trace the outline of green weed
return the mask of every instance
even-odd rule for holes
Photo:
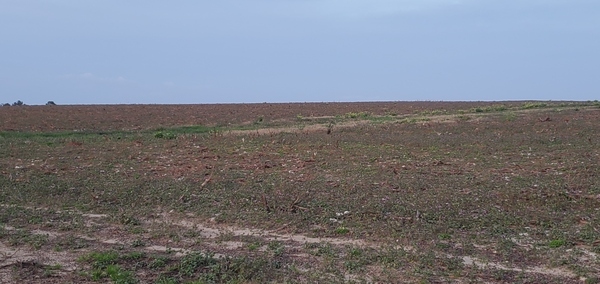
[[[547,107],[548,105],[547,103],[537,102],[527,102],[529,103],[524,103],[521,107],[521,109],[529,109],[540,108]]]
[[[154,135],[155,138],[165,139],[169,139],[168,140],[177,138],[177,136],[175,133],[164,131],[157,131]]]
[[[345,114],[344,115],[345,118],[349,118],[353,119],[360,118],[364,119],[370,117],[371,115],[371,113],[367,112],[349,112]]]
[[[566,243],[566,241],[562,239],[557,239],[549,242],[548,245],[551,248],[558,248],[564,246]]]
[[[91,263],[93,267],[98,268],[104,268],[109,265],[116,264],[119,258],[119,254],[114,251],[107,251],[103,252],[92,252],[79,258],[80,260],[86,262]]]

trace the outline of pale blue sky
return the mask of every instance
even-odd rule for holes
[[[468,100],[594,100],[600,98],[600,1],[596,0],[214,0],[210,1],[92,0],[0,0],[0,102],[24,101],[29,104],[43,104],[49,100],[64,104],[267,102],[343,101]]]

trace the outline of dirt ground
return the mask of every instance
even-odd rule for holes
[[[600,181],[599,132],[600,107],[595,103],[542,102],[385,102],[377,103],[310,103],[300,104],[42,106],[0,107],[0,283],[469,283],[600,283]],[[178,126],[214,126],[214,131],[193,133]]]
[[[162,127],[193,125],[204,125],[208,126],[250,124],[262,118],[264,121],[293,120],[299,117],[317,117],[343,115],[349,113],[367,112],[376,115],[395,115],[416,114],[426,111],[453,111],[491,105],[500,103],[482,102],[362,102],[358,103],[279,103],[233,104],[184,105],[85,105],[0,107],[0,131],[98,131],[154,129]],[[523,102],[500,102],[506,106],[523,104]]]

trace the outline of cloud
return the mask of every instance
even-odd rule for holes
[[[129,81],[125,79],[125,78],[121,76],[115,77],[103,77],[95,75],[93,73],[85,72],[87,73],[73,74],[69,74],[62,76],[64,79],[79,80],[84,80],[93,82],[108,83],[124,83]]]

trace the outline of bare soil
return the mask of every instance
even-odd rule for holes
[[[469,282],[504,283],[596,283],[600,274],[600,180],[599,131],[600,108],[595,103],[509,102],[450,103],[332,103],[219,105],[38,106],[0,107],[0,283],[215,283],[312,282],[345,283],[465,283]],[[182,132],[178,126],[215,126],[212,132]]]
[[[250,124],[261,118],[270,122],[282,120],[287,121],[302,117],[308,118],[329,117],[351,113],[367,112],[374,115],[395,115],[416,114],[426,111],[453,111],[497,104],[512,105],[520,105],[524,102],[469,102],[362,102],[358,103],[274,103],[240,104],[171,105],[75,105],[4,107],[0,108],[0,131],[37,131],[41,132],[56,131],[105,131],[154,129],[162,127],[193,125],[220,126]]]

